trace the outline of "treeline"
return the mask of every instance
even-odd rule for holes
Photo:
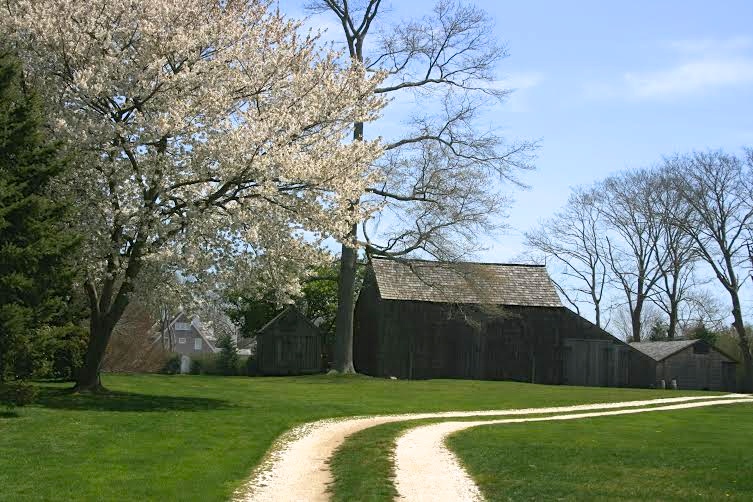
[[[575,188],[564,208],[526,236],[527,245],[543,255],[548,263],[561,265],[558,284],[564,298],[578,310],[582,304],[592,305],[596,324],[604,327],[606,314],[621,308],[627,314],[630,338],[636,342],[645,337],[675,339],[690,330],[708,330],[707,325],[732,319],[732,330],[737,339],[745,370],[745,387],[753,389],[753,362],[740,292],[751,272],[753,241],[753,150],[745,150],[741,156],[716,150],[669,157],[655,167],[622,172],[590,186]],[[716,312],[713,298],[706,287],[715,283],[724,291],[729,314]],[[646,323],[650,311],[659,313],[658,319]]]

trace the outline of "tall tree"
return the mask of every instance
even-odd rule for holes
[[[494,217],[500,215],[508,203],[496,180],[514,181],[514,171],[529,167],[530,154],[535,145],[530,143],[506,144],[501,137],[480,128],[477,120],[482,101],[503,98],[509,91],[498,88],[493,74],[497,63],[507,55],[505,48],[496,43],[489,17],[476,7],[444,0],[439,1],[429,15],[376,29],[375,24],[384,17],[381,1],[316,0],[309,3],[311,10],[334,13],[340,24],[346,47],[353,66],[367,74],[380,71],[388,76],[385,82],[374,90],[377,95],[388,96],[410,93],[421,97],[422,106],[403,130],[406,135],[393,138],[384,145],[386,153],[375,165],[380,182],[370,184],[360,196],[351,199],[351,208],[381,208],[376,218],[361,218],[361,226],[352,225],[348,239],[342,242],[336,333],[335,370],[342,373],[353,372],[353,322],[357,248],[362,246],[368,255],[399,257],[418,252],[444,259],[456,259],[475,247],[478,235],[495,228]],[[364,138],[364,124],[357,120],[354,124],[354,141]],[[374,44],[366,43],[375,30]],[[427,106],[432,100],[437,106]]]
[[[661,278],[662,268],[660,261],[665,257],[657,252],[662,236],[662,228],[652,209],[654,205],[651,171],[644,169],[624,173],[610,177],[599,185],[602,196],[599,202],[599,207],[608,228],[606,238],[608,263],[613,279],[622,291],[630,314],[633,341],[640,341],[642,332],[643,308],[655,292],[656,285]]]
[[[22,57],[50,105],[57,133],[76,154],[75,171],[66,188],[80,199],[78,220],[86,230],[85,286],[90,308],[90,341],[76,388],[83,391],[100,389],[99,367],[114,327],[140,283],[145,265],[180,271],[195,283],[211,280],[227,284],[236,279],[279,285],[279,291],[298,291],[295,278],[314,261],[317,238],[346,235],[353,219],[350,202],[365,190],[371,165],[381,151],[378,142],[345,143],[352,123],[372,120],[381,103],[372,94],[379,80],[365,78],[359,69],[342,68],[333,53],[318,50],[314,38],[299,36],[297,23],[286,20],[264,0],[134,0],[129,2],[58,0],[11,0],[2,21],[8,37],[18,43]]]
[[[651,173],[651,179],[647,186],[653,196],[650,198],[651,205],[646,208],[659,227],[659,241],[654,250],[656,263],[660,273],[657,285],[658,294],[652,295],[651,299],[666,315],[668,320],[666,336],[671,340],[675,338],[679,328],[682,306],[693,307],[692,288],[695,284],[694,264],[699,257],[692,238],[679,226],[674,223],[675,216],[685,221],[688,217],[692,208],[686,202],[672,181],[673,176],[664,169],[658,169]]]
[[[575,308],[584,295],[587,302],[593,306],[596,326],[602,327],[602,301],[607,283],[607,272],[606,247],[603,239],[605,231],[599,210],[596,204],[598,196],[593,189],[576,188],[570,196],[565,207],[552,218],[544,223],[537,229],[525,234],[527,245],[560,263],[564,268],[563,274],[566,284],[562,284],[561,290]],[[575,293],[575,297],[571,299],[567,292],[571,289],[566,286],[571,286]]]
[[[753,221],[753,158],[750,153],[744,158],[718,151],[710,151],[675,157],[667,160],[667,168],[674,174],[673,181],[684,201],[692,210],[687,214],[679,213],[673,221],[694,241],[701,259],[709,265],[718,281],[729,295],[732,309],[733,327],[737,335],[745,369],[744,390],[753,392],[753,357],[747,332],[744,323],[740,291],[750,266],[747,253],[747,240]]]
[[[71,255],[75,252],[78,240],[66,224],[67,201],[53,197],[50,188],[67,167],[57,145],[49,139],[44,127],[40,102],[26,85],[18,61],[9,53],[0,48],[0,383],[9,374],[17,375],[19,371],[14,371],[19,365],[28,366],[19,359],[28,356],[26,348],[34,344],[35,333],[43,326],[62,325],[75,321],[75,313],[70,307],[74,276]]]

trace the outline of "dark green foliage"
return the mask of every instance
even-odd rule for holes
[[[24,344],[19,346],[12,368],[16,378],[40,378],[66,380],[75,380],[77,369],[81,367],[88,340],[88,331],[77,324],[68,323],[62,326],[56,326],[46,325],[34,331],[33,336],[24,338]]]
[[[38,393],[37,387],[22,381],[16,381],[0,385],[0,404],[10,408],[18,406],[24,406],[33,403]]]
[[[238,355],[236,350],[234,357],[229,355],[225,356],[222,352],[218,353],[209,353],[191,356],[190,374],[195,375],[236,376],[250,376],[255,375],[255,363],[252,362],[252,358]]]
[[[700,323],[690,329],[689,329],[687,333],[687,337],[691,339],[699,339],[703,340],[709,344],[713,346],[717,345],[720,334],[707,328],[704,324]]]
[[[50,186],[66,167],[56,145],[46,137],[39,102],[26,87],[17,61],[9,54],[0,52],[0,379],[28,376],[35,373],[40,354],[47,353],[53,367],[57,350],[69,353],[70,358],[75,359],[75,350],[51,347],[56,343],[47,343],[43,348],[35,347],[35,339],[57,333],[64,337],[71,333],[77,320],[77,301],[72,294],[73,269],[71,257],[77,246],[78,239],[66,226],[68,202],[49,193]],[[42,333],[44,326],[67,326],[60,331]],[[57,362],[60,371],[65,373],[64,364]]]
[[[668,339],[668,325],[662,321],[656,321],[650,326],[649,339],[651,341],[663,341]]]
[[[181,354],[172,354],[167,360],[164,365],[160,373],[167,374],[176,374],[180,373],[181,365]]]
[[[217,346],[220,350],[219,354],[217,354],[217,368],[220,374],[229,376],[237,374],[238,370],[239,357],[236,345],[232,338],[229,335],[225,334],[220,336],[217,342]]]

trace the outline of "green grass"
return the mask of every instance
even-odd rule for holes
[[[537,386],[510,382],[447,381],[396,381],[358,377],[313,376],[284,378],[265,378],[143,375],[139,376],[106,375],[103,382],[112,392],[106,396],[70,396],[62,385],[43,384],[39,404],[19,410],[18,416],[0,414],[0,500],[226,500],[248,475],[278,435],[296,424],[326,417],[382,413],[509,408],[667,397],[667,391]]]
[[[449,438],[448,444],[460,457],[488,500],[705,500],[753,500],[753,404],[737,404],[708,408],[588,419],[576,421],[482,426],[457,433]]]

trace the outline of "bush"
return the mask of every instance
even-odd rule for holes
[[[223,335],[218,340],[217,347],[221,349],[217,357],[217,370],[220,374],[228,376],[238,374],[239,358],[237,348],[235,343],[229,335]]]
[[[35,399],[37,395],[37,387],[23,381],[13,381],[0,386],[0,404],[2,404],[9,408],[24,406],[32,403]]]
[[[181,354],[171,354],[160,371],[160,373],[167,374],[171,375],[180,373],[181,367]]]
[[[31,378],[37,378],[71,380],[75,379],[78,370],[82,365],[88,341],[88,330],[72,323],[64,326],[44,326],[35,331],[33,335],[28,338],[27,343],[18,348],[12,369],[14,377],[22,379]]]

